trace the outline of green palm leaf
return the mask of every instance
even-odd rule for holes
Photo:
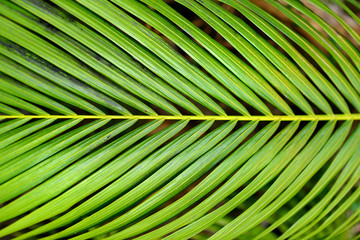
[[[360,60],[359,3],[353,0],[341,1],[213,0],[13,0],[0,2],[0,235],[6,239],[296,239],[358,239],[360,218],[360,113]]]

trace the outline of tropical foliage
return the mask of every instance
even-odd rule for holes
[[[360,113],[360,57],[359,46],[360,4],[357,0],[308,1],[288,0],[175,0],[0,0],[0,218],[0,237],[15,239],[296,239],[355,239],[359,233],[360,209]]]

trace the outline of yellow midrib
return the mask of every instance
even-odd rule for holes
[[[298,120],[303,121],[326,121],[337,120],[341,121],[348,120],[360,120],[360,113],[354,114],[346,114],[324,115],[303,115],[285,116],[283,115],[265,116],[258,115],[254,116],[220,116],[212,115],[200,116],[182,115],[178,116],[166,115],[151,116],[145,115],[133,115],[129,116],[117,115],[105,115],[101,116],[91,115],[6,115],[0,116],[0,118],[13,119],[31,118],[36,119],[47,119],[51,118],[62,119],[123,119],[138,119],[157,120],[161,119],[166,120],[214,120],[229,121],[233,120],[242,121],[278,121],[276,120],[285,121],[294,121]]]

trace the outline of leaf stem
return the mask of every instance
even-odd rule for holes
[[[223,116],[211,115],[201,116],[181,115],[177,116],[167,115],[152,116],[144,115],[133,115],[129,116],[115,115],[102,115],[98,116],[94,115],[6,115],[0,116],[0,118],[11,119],[22,119],[26,118],[37,119],[43,119],[47,118],[56,119],[135,119],[158,120],[160,119],[165,120],[207,120],[230,121],[234,120],[241,121],[278,121],[276,120],[285,121],[326,121],[337,120],[341,121],[348,120],[360,120],[360,116],[359,112],[354,114],[346,114],[324,115],[306,115],[288,116],[284,115],[264,116],[259,115],[255,116]]]

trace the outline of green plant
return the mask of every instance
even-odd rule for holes
[[[355,24],[360,24],[356,11],[360,11],[360,5],[356,0],[322,2],[318,0],[299,1],[295,0],[263,0],[254,2],[267,5],[262,8],[247,0],[179,0],[175,2],[158,0],[2,0],[0,4],[0,115],[0,221],[3,222],[0,237],[9,236],[16,239],[104,239],[285,239],[356,239],[356,225],[360,219],[360,125],[360,70],[359,35],[340,14],[329,7],[334,6]],[[190,21],[194,17],[214,30],[208,34]],[[319,13],[337,21],[337,29],[320,17]],[[274,17],[275,12],[281,13],[282,19]]]

